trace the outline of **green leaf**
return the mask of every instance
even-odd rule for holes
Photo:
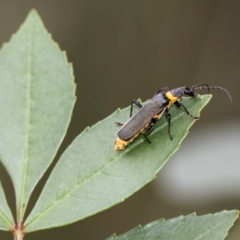
[[[52,161],[60,145],[68,127],[75,99],[74,95],[75,87],[73,80],[72,66],[68,64],[66,56],[53,41],[50,36],[46,31],[38,15],[35,11],[31,11],[27,18],[16,34],[11,38],[10,42],[4,45],[0,53],[0,111],[1,115],[0,122],[0,158],[9,173],[15,188],[18,221],[22,220],[30,196],[35,186]]]
[[[1,181],[0,183],[0,229],[5,230],[10,230],[12,227],[14,223],[14,221],[13,217],[6,200],[4,192],[2,186]]]
[[[230,211],[223,211],[218,213],[198,216],[194,213],[186,216],[185,217],[181,216],[176,218],[165,221],[164,219],[158,220],[148,224],[143,227],[139,226],[119,236],[114,235],[106,239],[107,240],[146,240],[146,239],[153,240],[164,240],[168,239],[175,240],[184,240],[188,239],[195,240],[220,240],[224,239],[227,235],[229,230],[232,226],[234,222],[238,217],[239,212],[235,210]]]
[[[110,116],[92,127],[84,130],[73,142],[63,154],[60,159],[47,182],[38,201],[26,221],[26,232],[58,226],[64,225],[87,217],[112,206],[124,200],[153,179],[155,175],[163,166],[172,154],[178,149],[181,142],[186,135],[190,126],[193,124],[194,120],[190,117],[181,109],[176,109],[174,106],[171,110],[172,118],[171,133],[172,131],[173,141],[170,140],[167,132],[167,124],[165,118],[161,119],[154,130],[149,137],[153,144],[146,143],[141,136],[126,149],[121,152],[114,152],[114,143],[118,129],[114,122],[118,121],[123,122],[129,118],[129,108],[121,111],[119,109]],[[209,102],[211,95],[203,95],[200,100],[191,98],[185,99],[182,101],[192,114],[197,115],[202,108]]]

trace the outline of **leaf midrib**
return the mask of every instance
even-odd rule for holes
[[[19,205],[18,218],[17,216],[18,221],[22,221],[23,220],[23,216],[26,208],[24,206],[28,205],[26,204],[28,203],[24,203],[24,201],[26,190],[27,170],[28,166],[29,156],[29,138],[31,126],[30,122],[31,116],[31,107],[32,103],[31,92],[33,73],[32,63],[33,37],[33,23],[31,23],[29,34],[30,41],[28,63],[28,75],[27,80],[28,78],[27,97],[27,101],[26,108],[27,106],[27,111],[26,116],[27,114],[26,121],[26,134],[24,150],[24,160],[22,188],[21,189],[21,195]]]

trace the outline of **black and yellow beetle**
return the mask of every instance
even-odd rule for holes
[[[170,90],[167,88],[162,88],[154,95],[152,99],[147,102],[144,106],[141,103],[134,99],[131,104],[130,117],[126,123],[122,124],[117,122],[118,125],[122,126],[117,134],[117,138],[115,142],[115,151],[121,151],[138,137],[142,133],[146,140],[151,144],[151,142],[147,136],[154,126],[159,119],[164,115],[168,122],[168,133],[171,140],[172,138],[170,130],[171,120],[171,115],[168,111],[173,104],[178,107],[182,107],[188,115],[195,119],[200,119],[198,117],[191,115],[184,105],[180,101],[183,96],[187,96],[195,98],[198,96],[196,90],[204,89],[208,89],[209,92],[211,88],[212,89],[220,89],[225,91],[232,102],[231,94],[224,88],[216,86],[210,86],[207,84],[197,84],[190,88],[185,86],[177,88]],[[136,114],[132,116],[133,106],[134,104],[140,108],[140,109]]]

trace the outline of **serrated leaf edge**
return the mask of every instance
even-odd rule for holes
[[[225,214],[236,211],[236,216],[233,220],[231,226],[230,224],[229,229],[233,226],[234,220],[235,222],[238,217],[239,219],[239,211],[237,210],[223,210],[223,211],[215,213],[211,213],[203,215],[197,215],[196,212],[194,212],[184,216],[185,215],[181,215],[175,218],[169,219],[161,218],[163,219],[156,220],[145,225],[142,225],[140,224],[126,232],[120,235],[118,235],[115,233],[109,237],[108,236],[107,240],[113,238],[117,240],[119,239],[119,237],[123,236],[132,231],[137,230],[144,230],[151,225],[155,223],[159,223],[162,222],[166,223],[171,221],[174,220],[179,220],[181,221],[187,218],[188,217],[194,217],[192,218],[207,216],[214,216],[223,213],[227,213]],[[225,239],[228,234],[228,232],[226,232],[226,234],[223,238],[223,240]],[[203,236],[202,234],[201,238]]]

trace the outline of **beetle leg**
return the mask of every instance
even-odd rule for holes
[[[169,89],[168,87],[162,87],[164,88],[159,88],[161,89],[157,92],[160,93],[165,93],[170,90]]]
[[[151,144],[151,142],[147,136],[148,135],[144,132],[143,131],[143,135],[145,139],[146,139],[149,144]]]
[[[133,98],[131,105],[130,113],[130,117],[132,117],[133,105],[134,104],[140,108],[142,108],[142,104],[136,100],[134,99]]]
[[[151,122],[148,127],[144,130],[143,135],[145,139],[146,139],[148,143],[152,143],[151,142],[147,136],[153,128],[154,124]]]
[[[137,101],[138,100],[133,99],[131,103],[130,116],[131,117],[132,117],[133,105],[134,104],[138,106],[140,108],[142,108],[142,104]],[[119,122],[115,122],[116,125],[119,126],[123,126],[124,124]]]
[[[170,130],[171,118],[171,114],[166,111],[165,114],[166,119],[167,117],[168,125],[168,134],[171,140],[173,140],[171,135]]]
[[[178,102],[173,103],[178,107],[182,107],[188,115],[197,120],[199,119],[199,117],[191,115],[184,105],[180,102],[176,101]]]
[[[151,142],[147,136],[152,130],[156,122],[156,120],[157,119],[153,118],[147,128],[143,131],[143,135],[148,142],[148,143],[152,143]]]
[[[170,90],[169,89],[168,87],[162,87],[164,88],[160,88],[156,94],[154,96],[158,95],[160,93],[165,93]]]
[[[123,126],[124,124],[119,122],[115,122],[116,125],[119,126]]]

